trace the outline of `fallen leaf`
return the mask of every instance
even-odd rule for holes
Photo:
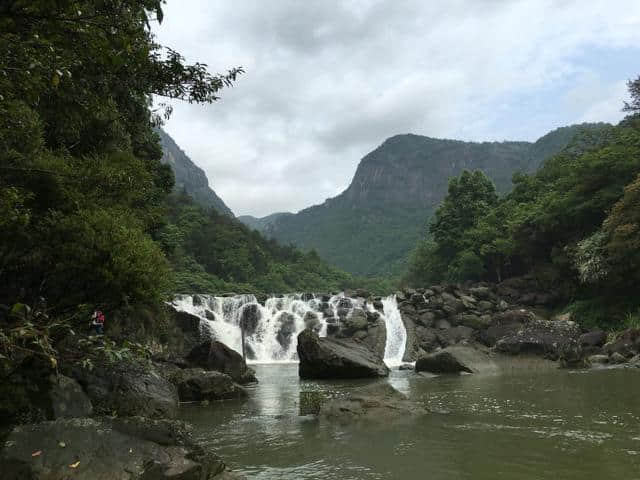
[[[30,455],[33,457],[36,457],[41,455],[43,451],[39,450],[34,452]]]
[[[80,463],[80,461],[78,461],[74,463],[69,465],[69,467],[74,469],[78,467]]]

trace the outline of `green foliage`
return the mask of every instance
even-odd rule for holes
[[[513,175],[513,191],[497,200],[485,181],[471,181],[472,177],[468,172],[451,181],[449,191],[430,228],[432,244],[420,243],[411,258],[408,278],[410,282],[427,279],[456,281],[477,280],[499,281],[507,277],[533,272],[543,288],[553,289],[571,303],[569,309],[586,326],[614,327],[622,324],[625,313],[638,307],[637,292],[640,285],[640,172],[640,117],[632,114],[615,127],[604,125],[582,131],[558,154],[547,159],[536,173]],[[635,113],[632,106],[638,98],[637,81],[630,83],[632,102],[626,109]]]
[[[198,205],[186,194],[174,194],[168,200],[168,222],[156,235],[175,271],[174,291],[187,293],[198,292],[216,293],[227,292],[245,292],[284,293],[298,291],[335,291],[354,286],[356,280],[350,275],[325,263],[315,251],[302,252],[291,246],[281,246],[274,240],[267,240],[258,232],[250,229],[233,218],[212,208],[206,209]]]
[[[128,302],[157,302],[168,290],[170,277],[167,263],[151,236],[164,224],[164,199],[174,184],[170,167],[160,164],[161,151],[153,127],[170,109],[150,111],[151,95],[195,102],[211,102],[217,99],[220,89],[234,81],[242,69],[234,69],[225,75],[209,75],[204,64],[186,64],[179,54],[156,43],[148,22],[163,19],[160,0],[91,1],[65,0],[56,2],[11,0],[0,6],[0,284],[0,303],[19,298],[33,299],[42,295],[60,309],[85,301],[117,307]]]

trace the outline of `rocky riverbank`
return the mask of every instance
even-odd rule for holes
[[[150,479],[173,478],[201,480],[242,478],[229,471],[216,453],[191,439],[189,426],[175,419],[181,402],[200,402],[204,404],[225,400],[246,398],[247,393],[243,385],[257,381],[255,375],[239,354],[220,342],[212,341],[201,328],[198,320],[171,310],[166,327],[174,334],[151,358],[116,358],[91,365],[70,361],[56,366],[38,357],[27,356],[3,376],[0,392],[0,418],[4,427],[2,438],[4,444],[0,454],[0,469],[3,479],[77,478],[94,479]],[[105,344],[98,340],[92,347],[103,348]]]

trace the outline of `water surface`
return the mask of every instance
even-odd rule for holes
[[[312,417],[298,416],[300,391],[320,390],[329,394],[339,394],[363,385],[368,382],[314,382],[298,380],[296,364],[254,365],[261,384],[250,388],[249,400],[218,403],[207,406],[184,406],[182,417],[194,424],[197,437],[215,448],[231,467],[253,479],[338,479],[342,480],[399,479],[511,479],[578,479],[582,480],[601,479],[640,480],[640,369],[573,371],[561,370],[517,371],[491,376],[474,375],[426,378],[411,372],[394,371],[388,382],[434,412],[419,418],[391,424],[369,424],[339,425],[320,422]]]

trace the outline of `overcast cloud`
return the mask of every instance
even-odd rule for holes
[[[296,211],[336,195],[349,185],[359,159],[390,136],[405,133],[470,140],[533,140],[558,126],[585,121],[620,121],[626,80],[640,76],[640,2],[636,0],[527,1],[313,0],[167,0],[164,23],[155,29],[160,42],[182,52],[188,60],[206,62],[214,72],[242,65],[246,71],[234,88],[223,91],[220,103],[202,106],[174,103],[174,113],[165,128],[195,162],[205,170],[212,186],[236,215],[251,214],[261,216],[278,211]]]

